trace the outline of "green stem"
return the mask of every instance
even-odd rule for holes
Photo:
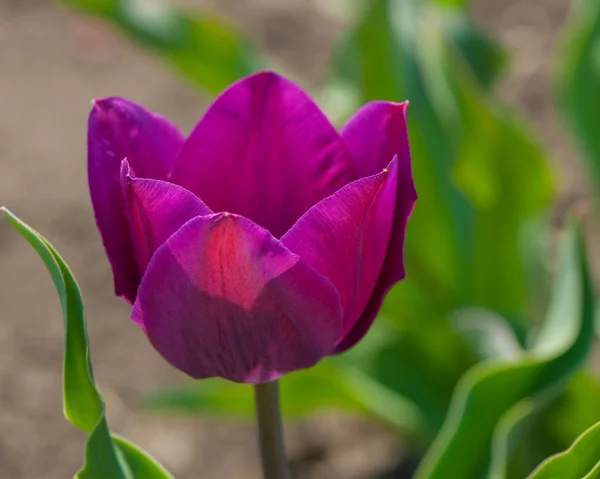
[[[283,437],[283,431],[281,414],[279,404],[278,381],[259,384],[254,385],[260,451],[264,478],[265,479],[289,479],[290,477],[285,452]]]

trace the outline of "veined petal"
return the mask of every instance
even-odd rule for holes
[[[341,133],[345,144],[352,157],[359,176],[369,175],[378,171],[392,158],[396,156],[398,163],[398,177],[394,223],[388,249],[381,274],[370,300],[361,316],[354,326],[338,344],[336,352],[344,351],[358,342],[367,332],[376,316],[387,293],[393,285],[405,277],[403,254],[406,227],[417,197],[412,175],[407,122],[407,102],[399,103],[376,101],[363,106],[347,123]]]
[[[172,166],[172,162],[183,142],[183,138],[174,126],[160,116],[151,113],[136,104],[120,98],[113,97],[94,101],[94,106],[90,114],[88,126],[88,175],[91,197],[97,224],[113,271],[116,293],[133,303],[140,278],[130,237],[119,179],[121,162],[126,157],[138,174],[143,177],[165,179]]]
[[[192,193],[180,186],[159,180],[135,178],[127,160],[123,160],[121,170],[121,184],[126,205],[127,214],[130,224],[131,234],[139,270],[142,276],[155,250],[162,244],[185,223],[195,217],[212,214],[211,210],[198,198]]]
[[[344,335],[348,333],[357,322],[370,300],[381,272],[386,255],[395,217],[396,196],[398,188],[398,172],[397,161],[395,158],[387,168],[376,175],[363,178],[347,185],[332,196],[323,200],[308,211],[283,237],[281,241],[291,251],[299,255],[313,268],[331,280],[339,292],[344,312]]]
[[[311,366],[333,350],[341,331],[341,308],[338,294],[331,282],[313,270],[300,258],[288,250],[267,231],[245,218],[232,214],[222,213],[193,219],[187,223],[155,252],[144,275],[132,313],[133,319],[142,325],[155,349],[174,366],[195,378],[222,377],[233,381],[252,383],[270,381],[290,371]]]
[[[387,252],[378,282],[364,311],[351,330],[341,339],[336,348],[336,353],[342,352],[355,345],[368,331],[379,311],[386,295],[393,286],[405,277],[404,259],[403,255],[407,224],[414,207],[417,197],[412,175],[410,157],[407,152],[403,157],[397,157],[398,180],[393,227]]]
[[[344,142],[352,158],[359,177],[373,175],[385,168],[396,154],[401,161],[405,157],[410,157],[407,123],[407,112],[408,102],[398,103],[379,101],[375,101],[367,104],[357,111],[355,115],[348,120],[341,133]]]
[[[170,180],[185,187],[204,200],[213,211],[227,211],[242,215],[267,229],[276,237],[280,237],[312,206],[357,177],[352,162],[337,132],[314,102],[296,85],[282,77],[270,72],[263,72],[244,79],[233,85],[218,97],[191,134],[175,162]]]

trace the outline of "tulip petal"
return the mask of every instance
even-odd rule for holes
[[[369,175],[380,170],[395,155],[398,160],[398,180],[394,223],[388,249],[379,280],[371,298],[360,318],[353,328],[341,341],[336,348],[336,352],[341,352],[353,346],[366,334],[381,307],[384,298],[393,285],[405,277],[403,252],[407,222],[412,212],[417,196],[412,175],[407,123],[407,112],[408,102],[396,103],[376,101],[363,106],[347,123],[341,133],[346,146],[352,156],[359,176]]]
[[[212,214],[211,210],[198,198],[192,193],[177,185],[159,180],[135,178],[127,160],[123,160],[121,170],[121,184],[125,201],[138,268],[142,276],[155,250],[161,245],[175,232],[188,221],[196,217]]]
[[[323,200],[308,211],[284,236],[281,240],[286,247],[304,259],[313,268],[331,280],[340,294],[344,315],[344,335],[348,333],[356,323],[369,302],[378,280],[388,248],[394,219],[398,178],[397,162],[395,158],[388,168],[376,175],[363,178],[347,185],[335,194]]]
[[[227,89],[213,104],[191,134],[175,162],[170,180],[187,188],[201,198],[214,211],[228,211],[245,216],[267,229],[276,237],[281,237],[310,207],[356,178],[352,162],[337,132],[318,107],[299,87],[282,77],[270,72],[263,72],[244,79]]]
[[[187,223],[156,251],[142,280],[132,314],[133,319],[141,324],[154,347],[170,363],[194,378],[221,377],[234,381],[251,383],[271,381],[290,371],[311,366],[333,350],[341,331],[341,308],[338,294],[331,282],[307,266],[305,262],[287,249],[266,230],[243,217],[226,213],[194,218]]]
[[[140,279],[128,226],[119,179],[121,162],[124,158],[128,159],[134,170],[142,177],[149,178],[166,179],[174,158],[183,143],[183,139],[178,130],[164,119],[147,111],[140,106],[120,98],[107,98],[94,101],[94,106],[90,114],[88,126],[88,172],[90,192],[96,220],[114,275],[115,293],[133,303]]]
[[[405,277],[404,254],[403,256],[407,224],[413,210],[417,197],[412,175],[410,157],[406,155],[402,158],[398,157],[398,189],[396,197],[395,217],[389,245],[380,276],[371,298],[359,320],[338,344],[335,353],[343,352],[356,344],[366,334],[377,315],[388,292],[394,285]]]
[[[396,155],[401,159],[410,155],[407,125],[407,112],[408,102],[396,103],[381,101],[375,101],[367,104],[358,110],[354,116],[348,120],[341,133],[344,142],[352,158],[359,177],[373,175],[385,168]]]

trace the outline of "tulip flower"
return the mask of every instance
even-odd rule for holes
[[[169,121],[130,101],[115,97],[94,100],[89,120],[88,153],[89,184],[96,220],[114,274],[115,292],[133,305],[132,318],[143,330],[156,350],[171,364],[194,378],[222,377],[235,382],[260,383],[272,381],[286,373],[313,365],[323,358],[352,347],[367,333],[389,289],[404,277],[403,250],[406,226],[417,197],[412,178],[406,119],[406,103],[372,102],[361,108],[338,133],[310,97],[291,81],[270,72],[262,72],[238,81],[220,95],[186,139]]]

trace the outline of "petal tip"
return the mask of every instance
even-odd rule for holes
[[[106,103],[106,98],[95,98],[91,100],[91,102],[92,108],[96,110],[102,111],[105,109]]]
[[[406,118],[408,110],[409,104],[409,100],[404,100],[406,101],[398,102],[389,102],[389,104],[393,112],[401,114],[402,116]]]
[[[110,97],[96,98],[92,100],[92,108],[91,115],[96,116],[107,122],[116,122],[118,123],[126,121],[130,117],[135,116],[138,110],[137,105],[123,98],[115,96]]]
[[[273,80],[271,81],[284,79],[286,78],[272,70],[268,69],[266,69],[258,72],[247,77],[247,79],[256,79]]]
[[[103,97],[101,98],[95,98],[91,100],[92,108],[93,106],[93,111],[106,114],[110,112],[115,106],[116,101],[117,97]]]
[[[120,172],[120,178],[122,183],[124,183],[131,180],[133,176],[132,177],[132,173],[130,165],[126,157],[121,161]]]

